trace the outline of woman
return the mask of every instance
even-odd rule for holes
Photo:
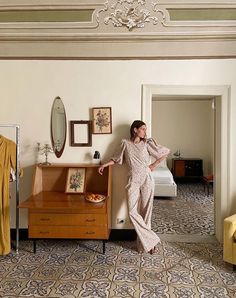
[[[115,156],[112,157],[111,160],[99,167],[98,171],[101,175],[105,167],[116,164],[114,163],[122,164],[124,157],[129,169],[128,176],[130,178],[126,187],[128,194],[128,205],[129,215],[132,222],[137,233],[138,239],[137,237],[138,251],[141,252],[148,252],[153,253],[157,244],[160,242],[160,238],[151,230],[151,221],[153,202],[154,185],[151,173],[163,159],[165,159],[170,152],[168,148],[158,145],[151,139],[146,139],[146,124],[140,120],[135,120],[130,127],[130,140],[126,139],[122,140],[120,149]],[[154,162],[150,164],[150,156],[155,158]]]

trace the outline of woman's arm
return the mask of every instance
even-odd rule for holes
[[[98,172],[101,176],[103,173],[103,171],[105,167],[114,165],[115,163],[112,159],[106,163],[102,165],[98,168]]]
[[[149,165],[150,170],[152,171],[157,167],[160,162],[161,164],[161,161],[165,159],[168,155],[168,154],[164,156],[163,155],[160,159],[156,159],[154,163],[153,161],[153,163]]]
[[[153,139],[148,139],[147,142],[147,146],[149,154],[156,159],[153,163],[149,165],[149,167],[151,170],[152,171],[156,168],[158,164],[170,154],[170,149],[168,149],[168,148],[156,143]]]
[[[122,140],[120,145],[114,156],[106,163],[102,164],[98,169],[98,172],[101,176],[103,173],[103,171],[105,167],[114,165],[115,164],[122,164],[123,162],[123,157],[125,149],[125,140]]]

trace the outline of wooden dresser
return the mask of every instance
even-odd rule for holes
[[[34,240],[34,250],[36,253],[36,239],[53,238],[69,238],[92,239],[99,239],[103,240],[103,254],[105,251],[105,240],[109,239],[111,228],[111,197],[112,193],[111,172],[111,166],[104,169],[103,175],[97,174],[98,165],[78,164],[55,164],[47,166],[35,165],[35,173],[33,183],[32,195],[25,201],[19,204],[19,208],[28,208],[28,237]],[[102,194],[108,197],[105,201],[98,203],[92,203],[87,201],[84,194],[69,194],[65,193],[68,168],[86,168],[86,192]]]
[[[173,159],[172,160],[172,172],[175,179],[177,178],[186,179],[195,179],[200,180],[203,175],[203,163],[202,159],[196,158],[185,158],[177,159],[179,158],[175,158]]]

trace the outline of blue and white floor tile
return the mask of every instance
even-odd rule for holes
[[[39,251],[35,254],[30,250],[31,241],[21,241],[19,255],[13,251],[10,255],[0,258],[0,297],[13,297],[17,298],[30,297],[64,297],[68,298],[81,297],[115,297],[165,297],[170,298],[179,297],[183,298],[188,297],[212,297],[216,298],[235,297],[236,291],[236,273],[232,272],[232,267],[222,261],[222,248],[220,244],[202,243],[189,243],[163,242],[158,245],[158,251],[151,255],[146,253],[140,254],[135,251],[135,242],[111,242],[107,243],[108,250],[105,255],[100,254],[101,241],[76,241],[59,240],[45,241],[38,241]],[[64,247],[69,246],[67,250],[59,249],[60,245]]]
[[[180,238],[184,235],[189,235],[193,237],[206,237],[214,235],[214,220],[213,197],[205,195],[202,184],[179,184],[178,189],[178,197],[171,199],[154,199],[153,228],[158,234],[170,236],[171,241],[162,241],[158,246],[156,252],[152,255],[146,253],[140,254],[136,251],[136,241],[110,242],[106,243],[106,254],[101,254],[102,246],[101,241],[61,240],[44,240],[38,241],[37,254],[32,253],[32,241],[21,241],[18,255],[13,251],[8,256],[0,257],[0,297],[7,298],[41,297],[66,298],[84,297],[91,298],[128,298],[132,297],[137,298],[231,298],[236,297],[236,273],[232,271],[232,266],[224,262],[222,256],[222,246],[217,243],[187,243],[179,241],[173,241],[175,234]]]
[[[214,198],[211,192],[208,196],[204,191],[202,183],[177,183],[177,197],[167,198],[155,197],[154,201],[152,223],[152,228],[157,234],[182,235],[214,235]]]

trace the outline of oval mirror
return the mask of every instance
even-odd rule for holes
[[[66,120],[66,115],[64,105],[60,97],[56,97],[53,103],[51,113],[51,137],[52,147],[55,153],[55,154],[58,158],[62,155],[64,148],[66,140],[66,133],[67,129]]]

